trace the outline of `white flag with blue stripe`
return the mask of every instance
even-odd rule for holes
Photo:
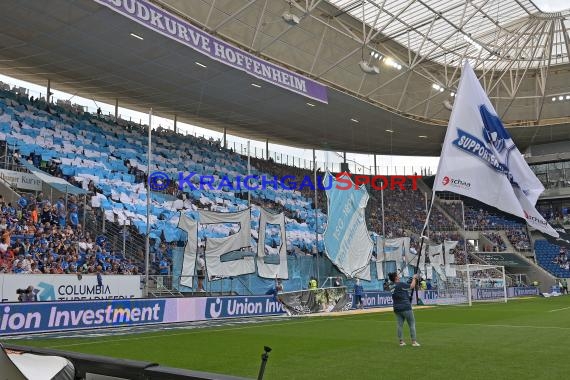
[[[448,191],[467,196],[510,214],[523,218],[533,228],[557,238],[557,233],[538,212],[535,207],[536,201],[544,188],[532,171],[515,145],[511,137],[499,118],[470,65],[466,61],[463,71],[449,123],[433,188],[434,191]]]

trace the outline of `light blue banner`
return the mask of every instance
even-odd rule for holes
[[[335,184],[326,190],[328,206],[328,215],[327,228],[324,234],[324,242],[326,254],[336,267],[348,277],[354,277],[369,264],[373,248],[373,244],[366,226],[365,215],[365,209],[369,196],[364,186],[356,187],[349,176],[338,182],[338,176],[332,180]],[[327,173],[324,180],[324,184],[331,180],[331,174]],[[340,183],[347,184],[350,180],[350,187],[337,185]]]

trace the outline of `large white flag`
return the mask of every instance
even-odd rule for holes
[[[434,184],[434,191],[449,191],[470,197],[508,213],[525,219],[529,225],[545,233],[557,237],[557,233],[538,212],[535,208],[536,200],[545,189],[529,167],[497,115],[470,65],[466,62],[464,67],[448,127]]]

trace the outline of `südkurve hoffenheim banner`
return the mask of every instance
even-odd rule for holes
[[[177,16],[149,2],[142,0],[93,0],[96,2],[152,30],[178,42],[210,58],[247,73],[264,81],[323,103],[328,103],[327,90],[326,86],[299,74],[268,62],[233,46],[203,31]]]

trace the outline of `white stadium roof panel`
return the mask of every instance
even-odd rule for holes
[[[482,68],[492,66],[494,70],[537,68],[549,65],[569,63],[568,48],[570,44],[568,33],[570,5],[566,0],[559,2],[541,2],[542,9],[563,9],[552,13],[544,13],[531,0],[475,0],[471,1],[455,0],[328,0],[341,11],[365,23],[370,27],[411,50],[426,60],[446,65],[458,66],[464,59],[468,59],[477,67]]]

